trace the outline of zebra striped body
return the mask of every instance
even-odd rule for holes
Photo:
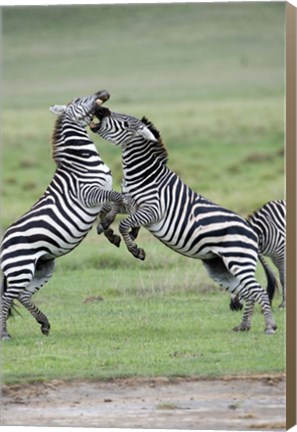
[[[282,302],[279,307],[285,307],[286,303],[285,271],[286,269],[286,202],[283,200],[276,200],[274,201],[269,201],[260,208],[252,213],[247,219],[249,223],[253,228],[258,237],[259,249],[260,254],[259,257],[266,273],[268,283],[267,286],[267,292],[271,303],[272,301],[277,283],[274,275],[263,256],[268,256],[277,268],[279,273],[279,278],[282,288]],[[233,310],[237,310],[243,308],[238,296],[231,296],[230,308]]]
[[[283,200],[276,200],[268,202],[249,216],[247,220],[253,228],[258,238],[260,256],[268,281],[267,290],[270,301],[272,301],[275,292],[276,280],[273,273],[264,259],[263,256],[268,256],[278,269],[280,282],[282,287],[282,302],[280,307],[285,307],[286,301],[285,278],[286,234],[286,202]],[[232,296],[230,304],[230,308],[233,310],[239,310],[242,306],[237,296]]]
[[[286,239],[286,202],[283,200],[268,201],[266,204],[249,216],[248,220],[259,238],[259,250],[262,255],[270,257],[272,261],[277,268],[279,273],[279,277],[282,287],[282,293],[283,299],[280,307],[285,307],[286,298],[285,281]]]
[[[138,248],[131,238],[129,230],[142,225],[166,245],[175,251],[188,257],[201,259],[210,276],[223,287],[233,293],[238,293],[246,300],[246,307],[241,324],[233,330],[239,331],[250,329],[254,303],[259,301],[264,311],[267,333],[273,333],[276,327],[271,312],[268,296],[255,279],[255,271],[258,254],[257,236],[244,218],[210,201],[187,187],[179,177],[167,167],[167,154],[159,133],[147,119],[138,120],[127,115],[110,112],[107,108],[99,108],[95,113],[100,123],[91,125],[91,129],[102,137],[121,147],[124,177],[122,191],[132,197],[135,208],[129,217],[121,221],[119,228],[128,249],[136,258],[145,259],[144,249]],[[112,220],[107,217],[106,226],[102,222],[100,231],[105,228]]]
[[[47,282],[53,273],[55,266],[55,259],[72,251],[85,237],[94,223],[105,201],[115,201],[122,202],[122,194],[112,191],[112,178],[110,170],[101,159],[94,144],[89,137],[84,127],[90,122],[95,103],[98,98],[107,99],[106,92],[99,92],[93,96],[88,98],[77,99],[66,106],[51,109],[56,113],[60,114],[56,122],[53,137],[53,155],[57,168],[53,178],[45,192],[32,208],[8,228],[4,235],[1,247],[1,267],[3,275],[1,323],[1,334],[3,339],[9,339],[6,322],[13,301],[17,299],[27,308],[41,325],[41,331],[45,334],[49,333],[50,326],[46,317],[31,301],[31,296]]]

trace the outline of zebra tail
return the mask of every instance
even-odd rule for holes
[[[278,287],[278,283],[276,278],[273,272],[268,265],[264,258],[260,253],[258,257],[262,265],[267,279],[267,288],[266,288],[270,303],[271,304],[275,293],[275,289]]]
[[[21,315],[19,311],[17,309],[18,306],[14,304],[14,301],[8,311],[8,318],[13,317],[15,314],[20,315]],[[5,275],[3,275],[1,289],[1,296],[2,298],[2,294],[6,292],[7,290],[7,279]]]

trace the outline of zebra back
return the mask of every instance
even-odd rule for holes
[[[248,221],[258,235],[259,241],[259,249],[262,255],[273,256],[285,253],[286,235],[286,202],[283,200],[275,200],[268,202],[260,208],[255,211],[248,217]]]

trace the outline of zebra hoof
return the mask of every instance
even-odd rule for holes
[[[2,341],[9,341],[11,338],[12,337],[8,334],[6,334],[1,337]]]
[[[265,329],[264,333],[268,335],[274,334],[275,333],[275,329],[271,328],[266,328],[268,329]]]
[[[110,242],[116,246],[117,247],[119,247],[121,242],[121,240],[120,236],[116,235],[114,235],[110,240]]]
[[[141,260],[145,260],[146,255],[144,250],[143,249],[139,249],[139,253],[138,258]]]
[[[242,332],[251,330],[250,329],[250,327],[246,325],[240,325],[235,327],[234,326],[233,331],[238,332]]]
[[[98,224],[96,230],[97,228],[97,234],[99,235],[103,233],[104,231],[104,229],[102,225],[100,224]]]
[[[48,336],[50,332],[50,326],[49,324],[46,326],[41,326],[41,331],[43,335]]]
[[[243,306],[239,301],[238,299],[232,299],[230,302],[229,306],[232,311],[237,311],[242,310]]]
[[[146,256],[145,252],[142,248],[138,248],[136,247],[132,249],[131,252],[135,258],[139,259],[143,261],[144,261]]]

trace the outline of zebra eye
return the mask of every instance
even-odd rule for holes
[[[129,129],[129,125],[128,121],[124,121],[124,127],[127,129]]]

